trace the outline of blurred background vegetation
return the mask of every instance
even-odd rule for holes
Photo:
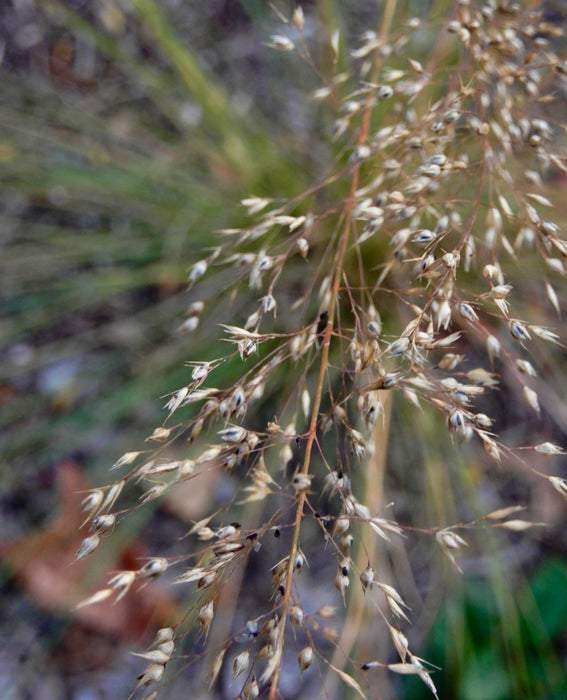
[[[0,179],[0,289],[1,514],[3,606],[0,635],[11,642],[0,656],[0,692],[11,698],[118,698],[116,688],[131,688],[134,666],[119,650],[124,641],[114,630],[111,647],[72,627],[66,615],[18,573],[13,552],[25,551],[30,539],[44,533],[34,546],[49,549],[58,514],[74,507],[72,493],[57,485],[62,463],[79,471],[85,483],[105,483],[107,469],[122,453],[135,449],[163,417],[163,396],[188,382],[185,362],[205,355],[210,334],[191,336],[180,330],[193,297],[186,289],[188,269],[214,242],[211,231],[241,225],[246,218],[237,203],[249,193],[287,199],[306,189],[329,162],[332,115],[308,98],[319,80],[297,57],[274,53],[264,45],[280,23],[270,4],[263,1],[97,0],[9,0],[0,5]],[[433,602],[434,613],[419,626],[423,656],[443,669],[434,679],[443,699],[564,698],[566,671],[567,614],[564,518],[552,511],[553,529],[519,548],[495,543],[491,569],[479,566],[479,577],[453,583],[455,590]],[[321,0],[303,3],[312,50],[324,66],[329,34],[339,25],[345,47],[365,29],[376,26],[376,3],[364,0],[348,4]],[[433,448],[416,452],[392,440],[390,462],[418,461],[427,470],[438,456]],[[449,2],[401,2],[407,15],[445,17]],[[153,517],[155,541],[175,539],[181,531],[171,516]],[[400,500],[418,486],[401,472],[388,477]],[[394,687],[400,698],[426,698],[428,690],[405,680]],[[504,474],[494,476],[503,490],[518,489],[519,502],[528,487]],[[508,557],[523,556],[522,573],[507,579]],[[561,24],[560,4],[547,3],[550,19]],[[89,651],[71,664],[68,650],[82,646]],[[447,446],[446,461],[458,465],[458,451]],[[139,535],[144,524],[134,518],[129,536]],[[393,422],[409,420],[402,407],[394,411]],[[457,496],[471,497],[475,484],[471,483]],[[283,2],[277,7],[289,17],[292,4]],[[424,445],[430,439],[432,426],[424,426]]]

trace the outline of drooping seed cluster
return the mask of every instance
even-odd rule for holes
[[[422,50],[423,38],[440,29],[413,17],[388,34],[366,31],[349,57],[350,71],[329,74],[313,96],[336,112],[329,136],[336,151],[334,167],[301,196],[288,203],[253,195],[241,201],[251,224],[219,232],[214,250],[191,266],[188,277],[191,303],[181,329],[190,339],[219,312],[220,337],[208,358],[189,362],[187,384],[173,391],[166,404],[167,418],[146,440],[157,447],[125,454],[112,468],[129,470],[111,485],[89,492],[83,503],[90,529],[76,557],[90,555],[125,514],[114,510],[123,487],[139,488],[141,504],[160,498],[190,480],[198,490],[202,472],[220,469],[234,481],[240,494],[189,529],[187,558],[153,557],[136,570],[119,572],[81,606],[124,595],[136,583],[156,578],[175,565],[174,585],[194,584],[194,603],[179,630],[161,630],[151,648],[141,656],[151,663],[138,680],[144,688],[160,682],[177,638],[195,630],[204,642],[214,622],[221,589],[231,586],[231,575],[257,556],[274,557],[264,575],[268,594],[242,629],[236,631],[216,650],[209,681],[213,688],[230,651],[231,683],[241,682],[240,697],[253,698],[269,687],[274,698],[286,645],[300,644],[297,660],[301,675],[317,662],[364,696],[363,685],[324,654],[336,637],[322,624],[338,614],[330,605],[305,610],[298,576],[311,558],[302,545],[302,521],[315,522],[325,556],[335,560],[333,586],[346,606],[355,577],[391,638],[400,662],[360,660],[366,672],[376,667],[418,676],[436,694],[428,665],[412,653],[402,627],[410,621],[411,611],[396,587],[380,577],[381,561],[360,560],[361,544],[374,534],[387,543],[403,537],[407,527],[366,505],[356,488],[387,422],[392,393],[414,407],[417,417],[426,409],[439,416],[452,441],[465,451],[479,446],[491,460],[511,462],[544,478],[565,497],[567,482],[536,467],[494,433],[496,421],[486,411],[505,362],[515,382],[515,391],[537,420],[543,411],[536,368],[542,358],[562,348],[560,337],[532,311],[524,294],[536,294],[547,315],[559,314],[567,244],[553,215],[550,179],[567,172],[561,141],[562,125],[553,121],[554,103],[561,103],[567,84],[567,64],[554,47],[560,28],[514,2],[454,2],[450,17],[429,56]],[[511,518],[517,507],[499,509],[466,524],[435,523],[421,535],[432,539],[459,571],[457,558],[468,543],[462,531],[488,525],[517,532],[537,524]],[[309,20],[298,7],[284,33],[271,36],[269,47],[300,55],[313,65],[304,28]],[[534,456],[564,454],[560,447],[549,441],[527,447]],[[236,522],[252,504],[265,504],[264,519]],[[197,298],[201,281],[208,279],[216,294]],[[338,60],[340,37],[334,33],[330,49]],[[182,460],[167,457],[171,447],[186,451]],[[273,415],[262,421],[267,393]],[[219,300],[232,310],[224,316]]]

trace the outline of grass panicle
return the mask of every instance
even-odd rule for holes
[[[266,29],[265,42],[289,72],[309,70],[317,83],[305,99],[317,104],[326,141],[313,180],[288,197],[278,190],[278,172],[272,179],[273,191],[253,191],[234,210],[235,226],[197,235],[194,260],[187,261],[186,314],[177,327],[188,354],[183,379],[167,394],[161,423],[114,462],[108,483],[84,496],[85,536],[76,559],[90,556],[118,531],[132,513],[189,486],[208,506],[182,539],[183,553],[155,552],[137,568],[118,572],[79,606],[93,605],[159,579],[184,595],[186,615],[160,631],[149,648],[137,655],[146,662],[134,694],[164,692],[177,674],[187,673],[194,693],[223,686],[234,697],[275,699],[323,687],[327,697],[391,697],[397,676],[415,677],[436,698],[440,671],[421,656],[420,636],[440,605],[448,580],[491,574],[488,558],[541,531],[543,515],[530,501],[507,500],[501,485],[514,478],[559,498],[567,493],[559,462],[567,419],[561,407],[565,288],[565,212],[558,186],[567,172],[565,104],[567,60],[561,53],[561,27],[533,2],[478,0],[418,4],[387,0],[375,25],[350,42],[347,28],[333,25],[330,2],[323,20],[310,8],[281,11]],[[212,148],[228,168],[260,157],[259,171],[277,160],[276,150],[250,122],[226,119],[229,106],[220,92],[205,87],[200,69],[184,52],[152,0],[135,0],[131,10],[160,42],[165,58],[203,106]],[[52,9],[79,32],[86,31],[84,19],[56,1]],[[122,51],[119,40],[91,37],[106,55]],[[154,71],[134,63],[150,94],[156,90]],[[532,681],[519,673],[517,687],[529,695]],[[171,102],[159,106],[170,117]]]

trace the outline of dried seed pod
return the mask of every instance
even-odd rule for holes
[[[231,683],[240,675],[248,669],[250,660],[249,651],[245,650],[234,658],[232,666],[233,672]]]
[[[157,663],[151,663],[144,671],[144,672],[137,677],[138,682],[137,688],[146,688],[151,685],[159,682],[163,678],[165,667],[163,664]]]
[[[196,619],[200,627],[200,636],[206,640],[209,630],[211,624],[214,617],[214,605],[213,601],[209,601],[199,609],[197,614]]]
[[[131,652],[132,655],[142,658],[153,663],[161,664],[165,665],[171,657],[171,653],[173,650],[173,643],[167,643],[167,647],[165,644],[163,649],[160,648],[141,653]]]
[[[371,152],[370,148],[366,145],[360,145],[353,151],[349,159],[349,163],[358,163],[366,159],[370,156]]]
[[[115,590],[119,591],[116,601],[120,600],[127,593],[135,579],[137,572],[133,571],[122,571],[124,572],[119,572],[109,579],[108,584],[110,586]]]
[[[344,604],[346,605],[346,592],[348,588],[350,583],[349,579],[348,574],[344,574],[341,568],[339,566],[334,582],[335,587],[341,595]]]
[[[163,482],[154,485],[146,491],[140,496],[140,500],[142,504],[147,503],[161,496],[166,492],[170,485],[170,484]]]
[[[151,646],[158,646],[164,643],[171,642],[174,638],[174,629],[171,627],[164,628],[160,628],[157,632]]]
[[[164,442],[169,437],[171,433],[171,429],[162,427],[157,427],[146,439],[146,441]]]
[[[536,371],[533,366],[530,362],[526,360],[518,359],[516,362],[519,371],[526,375],[535,377],[537,375]]]
[[[159,578],[168,568],[168,559],[156,557],[151,559],[139,570],[139,574],[145,578],[152,580]]]
[[[297,573],[299,573],[307,562],[305,556],[301,550],[298,550],[295,557],[294,564],[294,568]]]
[[[404,663],[406,659],[409,652],[409,643],[407,637],[398,629],[388,624],[388,629],[393,642],[396,649],[402,661]]]
[[[214,534],[217,539],[232,539],[239,536],[241,528],[241,524],[234,522],[226,526],[219,528]]]
[[[511,319],[508,324],[510,332],[515,339],[521,342],[531,339],[529,332],[526,325],[522,322],[516,319]]]
[[[208,376],[210,369],[210,364],[206,362],[196,365],[193,369],[191,375],[192,379],[196,384],[196,386],[200,386],[205,380]]]
[[[553,455],[559,455],[566,454],[564,450],[556,445],[550,442],[545,442],[539,444],[534,447],[534,450],[539,453],[550,456]]]
[[[350,432],[350,436],[351,448],[353,453],[357,459],[363,459],[366,453],[367,445],[363,435],[358,431],[352,429]]]
[[[275,317],[276,312],[277,304],[275,299],[272,294],[268,294],[262,298],[262,309],[264,313],[273,313]]]
[[[289,611],[290,621],[294,627],[303,627],[304,623],[304,613],[302,608],[298,605],[293,605]]]
[[[212,539],[215,535],[214,531],[210,528],[205,526],[198,529],[196,532],[197,539],[200,541],[208,541]]]
[[[496,337],[491,335],[487,338],[486,343],[487,351],[491,362],[494,363],[495,360],[499,358],[501,346],[500,341]]]
[[[360,577],[361,584],[364,592],[366,592],[367,588],[373,584],[375,576],[375,572],[370,563],[369,562],[366,568],[361,574]]]
[[[213,661],[209,675],[208,691],[211,691],[216,681],[222,667],[223,662],[225,654],[226,654],[227,648],[225,647],[218,653]]]
[[[472,323],[478,322],[479,318],[474,309],[470,304],[463,302],[459,305],[459,313],[466,319]]]
[[[83,600],[73,607],[74,610],[78,610],[85,607],[101,602],[109,598],[114,592],[112,588],[107,588],[98,591],[86,599]]]
[[[403,535],[402,529],[393,521],[378,517],[373,517],[368,522],[369,526],[383,539],[388,542],[391,542],[390,537],[385,533],[387,532],[399,535]]]
[[[244,687],[242,691],[242,696],[243,700],[256,700],[259,695],[259,687],[254,675],[250,680]]]
[[[489,430],[492,426],[492,421],[487,415],[480,413],[474,415],[473,419],[476,426],[485,430]]]
[[[305,21],[304,14],[302,7],[299,5],[295,7],[292,17],[293,24],[298,28],[299,32],[303,30],[304,22]]]
[[[214,570],[213,571],[209,571],[199,578],[198,583],[198,589],[201,590],[208,588],[214,584],[218,577],[218,572]]]
[[[190,272],[188,279],[189,284],[192,285],[206,273],[208,265],[206,260],[201,260],[194,264]]]
[[[345,516],[341,516],[335,520],[333,531],[333,535],[336,537],[340,537],[347,532],[350,526],[350,519]]]
[[[113,507],[115,503],[123,489],[125,484],[125,480],[122,480],[115,483],[108,488],[103,502],[100,507],[100,511],[104,511],[109,509]]]
[[[388,99],[393,96],[394,92],[393,88],[389,85],[384,85],[379,87],[377,91],[377,98],[381,101]]]
[[[83,500],[81,504],[83,511],[87,513],[87,520],[94,516],[100,509],[104,498],[104,489],[95,489],[90,492]]]
[[[189,333],[195,331],[198,327],[200,322],[200,318],[195,315],[190,315],[181,325],[178,330],[182,333]],[[151,435],[147,440],[151,439]],[[156,437],[152,439],[157,439]]]
[[[343,555],[349,555],[350,551],[354,538],[350,533],[346,533],[342,535],[339,541],[339,549]]]
[[[529,387],[525,386],[523,389],[523,394],[526,401],[531,408],[540,416],[541,411],[538,396],[534,390]]]
[[[303,474],[296,474],[293,478],[292,485],[296,492],[299,493],[306,492],[310,488],[311,484],[312,476]]]
[[[543,327],[534,325],[530,325],[529,328],[536,336],[544,340],[558,344],[560,339],[559,335]]]
[[[350,490],[350,479],[342,471],[337,469],[328,473],[324,480],[324,484],[322,493],[329,491],[331,495],[346,489]]]
[[[563,497],[567,499],[567,480],[560,477],[554,476],[547,477],[552,485]]]
[[[371,320],[367,325],[367,331],[370,336],[376,339],[380,339],[382,329],[381,324],[379,320]]]
[[[286,468],[288,464],[293,458],[293,451],[290,445],[287,442],[281,449],[279,455],[279,462],[282,473]],[[298,482],[298,486],[299,486],[306,481],[299,478]],[[308,489],[310,484],[310,478],[308,477],[306,478],[309,479],[309,484],[307,484],[306,489]],[[297,486],[293,483],[294,489]]]
[[[408,620],[403,608],[409,608],[396,589],[392,586],[379,582],[375,582],[375,585],[382,591],[385,596],[388,607],[395,616],[403,619]]]
[[[458,409],[454,409],[449,415],[447,419],[448,430],[458,439],[463,439],[466,435],[466,431],[467,421],[465,416],[462,411]]]
[[[114,470],[126,465],[128,465],[135,461],[135,459],[139,456],[140,452],[127,452],[118,460],[110,468],[110,470]]]
[[[109,533],[114,527],[116,518],[114,514],[98,515],[93,519],[91,523],[90,530],[97,533],[97,534],[102,535]]]
[[[94,552],[98,546],[100,542],[99,535],[95,533],[91,536],[84,539],[81,544],[75,555],[75,559],[78,560],[82,559]]]
[[[232,443],[238,443],[243,442],[246,438],[248,433],[245,429],[235,426],[233,426],[222,430],[218,432],[223,442]]]
[[[295,47],[293,42],[288,38],[284,36],[275,34],[270,37],[270,43],[266,45],[272,48],[283,51],[292,51]]]
[[[477,431],[477,433],[480,437],[483,443],[483,447],[489,456],[496,461],[500,463],[501,457],[501,451],[497,444],[495,440],[491,438],[488,434],[483,431]]]
[[[467,542],[455,532],[447,528],[436,533],[436,539],[445,554],[458,570],[462,573],[462,570],[457,563],[453,552],[457,551],[467,546]]]
[[[298,656],[298,661],[299,669],[301,674],[309,668],[312,664],[314,656],[313,649],[310,644],[309,646],[304,647]]]

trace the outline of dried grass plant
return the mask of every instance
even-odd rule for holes
[[[250,224],[210,234],[210,245],[188,271],[188,314],[181,327],[190,353],[192,337],[219,329],[206,358],[189,358],[186,383],[168,395],[163,422],[147,438],[145,448],[123,454],[112,467],[113,481],[85,495],[85,538],[76,558],[91,555],[131,512],[188,484],[197,493],[207,474],[221,472],[224,486],[211,511],[188,530],[181,555],[165,556],[158,552],[136,570],[116,572],[106,587],[83,601],[81,606],[127,595],[130,589],[161,577],[186,595],[186,616],[159,632],[150,648],[138,655],[147,663],[132,694],[167,697],[170,680],[188,672],[194,695],[221,684],[236,698],[315,697],[388,696],[393,675],[416,675],[437,698],[434,670],[410,642],[413,619],[438,608],[446,580],[489,569],[482,552],[519,535],[530,538],[542,524],[513,498],[507,501],[498,490],[510,474],[566,498],[567,484],[555,460],[565,451],[555,443],[567,420],[558,395],[565,388],[560,369],[564,347],[556,330],[561,314],[567,244],[561,233],[561,202],[553,182],[566,174],[564,106],[567,62],[560,54],[561,34],[534,3],[462,0],[444,4],[442,18],[411,17],[404,3],[386,0],[378,30],[365,32],[350,53],[334,31],[312,51],[314,26],[299,5],[266,42],[295,70],[313,70],[321,84],[313,97],[334,120],[329,126],[331,163],[309,189],[290,201],[252,195],[241,202]],[[138,507],[120,506],[127,491],[140,495]],[[403,464],[388,455],[393,441],[407,457]]]

